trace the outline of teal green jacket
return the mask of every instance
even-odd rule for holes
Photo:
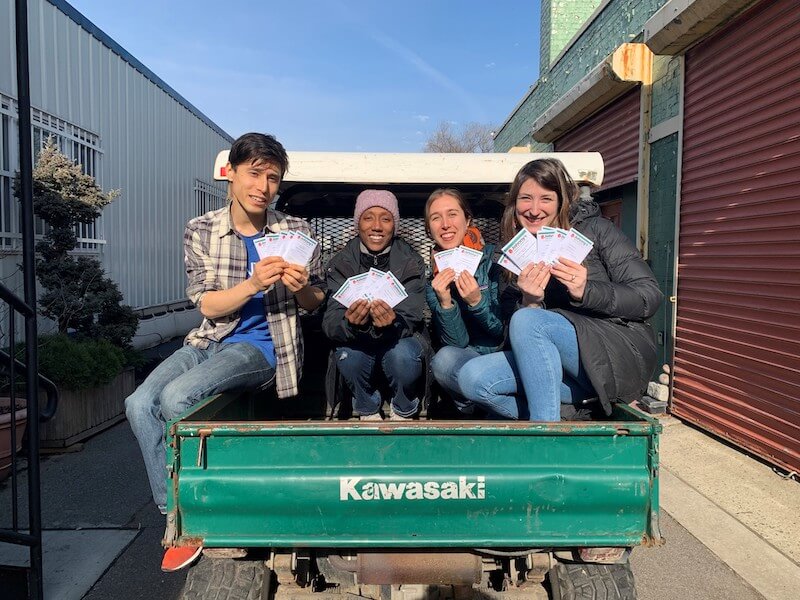
[[[499,294],[501,267],[493,262],[494,244],[484,246],[483,255],[475,274],[476,280],[481,290],[481,301],[473,307],[468,306],[460,296],[453,285],[452,291],[453,305],[449,310],[442,308],[429,280],[426,286],[426,299],[431,311],[431,320],[434,333],[442,346],[471,347],[482,355],[501,349],[504,343],[505,329],[501,316]]]

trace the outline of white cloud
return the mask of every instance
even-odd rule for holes
[[[495,62],[491,62],[486,64],[485,63],[485,68],[492,68],[496,66],[496,64]]]
[[[417,114],[418,115],[413,115],[413,119],[414,119],[422,123],[423,123],[427,122],[430,118],[430,116],[429,115],[425,115]]]

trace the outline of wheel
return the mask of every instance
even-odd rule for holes
[[[565,563],[558,563],[549,570],[549,578],[553,600],[636,600],[635,582],[629,563],[605,565],[601,564]]]
[[[264,560],[211,559],[203,556],[188,572],[186,581],[181,596],[181,600],[197,600],[213,598],[215,600],[260,600],[262,596],[262,587],[265,571]]]

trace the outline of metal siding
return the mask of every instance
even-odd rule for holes
[[[683,159],[673,413],[737,443],[763,457],[790,470],[800,471],[800,193],[797,187],[800,152],[800,9],[794,0],[761,3],[686,55]]]
[[[66,46],[63,31],[63,22],[58,18],[58,14],[52,6],[44,5],[43,13],[45,24],[45,31],[50,33],[51,39],[47,41],[48,54],[43,57],[43,65],[46,69],[48,79],[47,92],[43,104],[45,112],[58,115],[67,120],[74,122],[74,116],[68,112],[64,96],[68,96],[72,85],[72,79],[67,71],[66,59],[69,51]]]
[[[91,39],[88,33],[83,30],[78,30],[78,38],[77,42],[79,50],[80,63],[86,65],[86,69],[80,73],[80,95],[79,104],[80,118],[81,122],[93,122],[93,129],[97,129],[97,125],[94,114],[91,89],[92,90],[93,75],[95,71],[95,58],[92,50]]]
[[[16,55],[15,46],[16,42],[13,27],[14,16],[13,3],[9,0],[5,1],[0,1],[0,23],[8,23],[8,35],[0,36],[0,90],[8,90],[9,95],[16,98]],[[28,58],[33,65],[34,58],[32,48]]]
[[[45,34],[43,29],[45,24],[41,14],[42,10],[42,2],[32,2],[28,4],[29,12],[28,16],[29,26],[29,54],[30,96],[32,100],[36,99],[36,103],[41,107],[41,103],[46,94],[46,78],[43,58],[47,53],[47,49],[43,40],[50,39],[51,36]],[[15,86],[14,97],[17,98],[17,91]],[[13,0],[7,0],[11,5]]]
[[[231,143],[165,90],[132,66],[85,28],[46,0],[32,0],[29,4],[32,103],[35,107],[100,136],[102,151],[98,180],[105,189],[121,188],[123,194],[104,211],[101,225],[106,244],[100,256],[109,276],[118,283],[127,303],[138,306],[166,303],[184,298],[185,276],[183,268],[182,235],[185,222],[195,216],[194,179],[209,180],[215,156],[219,150],[229,147]],[[16,98],[12,9],[14,0],[0,0],[0,41],[0,64],[0,92]],[[20,261],[17,255],[2,259],[12,265]]]
[[[604,158],[605,172],[603,182],[600,190],[613,188],[636,180],[638,175],[639,124],[640,118],[640,90],[637,88],[627,93],[593,115],[569,132],[554,142],[554,152],[580,151],[593,151],[600,152]]]

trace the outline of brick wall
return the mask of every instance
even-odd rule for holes
[[[550,39],[548,57],[542,57],[540,73],[546,73],[553,62],[575,35],[603,0],[543,0],[541,5],[550,4],[550,25],[548,31]],[[546,32],[542,27],[542,38]]]
[[[554,0],[541,0],[540,11],[540,60],[539,73],[546,73],[549,69],[551,61],[551,6]]]
[[[579,38],[550,70],[542,70],[542,76],[532,94],[526,99],[508,122],[498,133],[495,139],[495,151],[504,152],[513,146],[524,145],[530,140],[530,126],[537,117],[621,44],[640,40],[644,24],[667,0],[612,0],[596,17]],[[540,150],[542,145],[533,144],[531,149]]]
[[[654,56],[653,71],[651,125],[656,125],[678,115],[679,108],[680,76],[680,57],[658,56]]]

